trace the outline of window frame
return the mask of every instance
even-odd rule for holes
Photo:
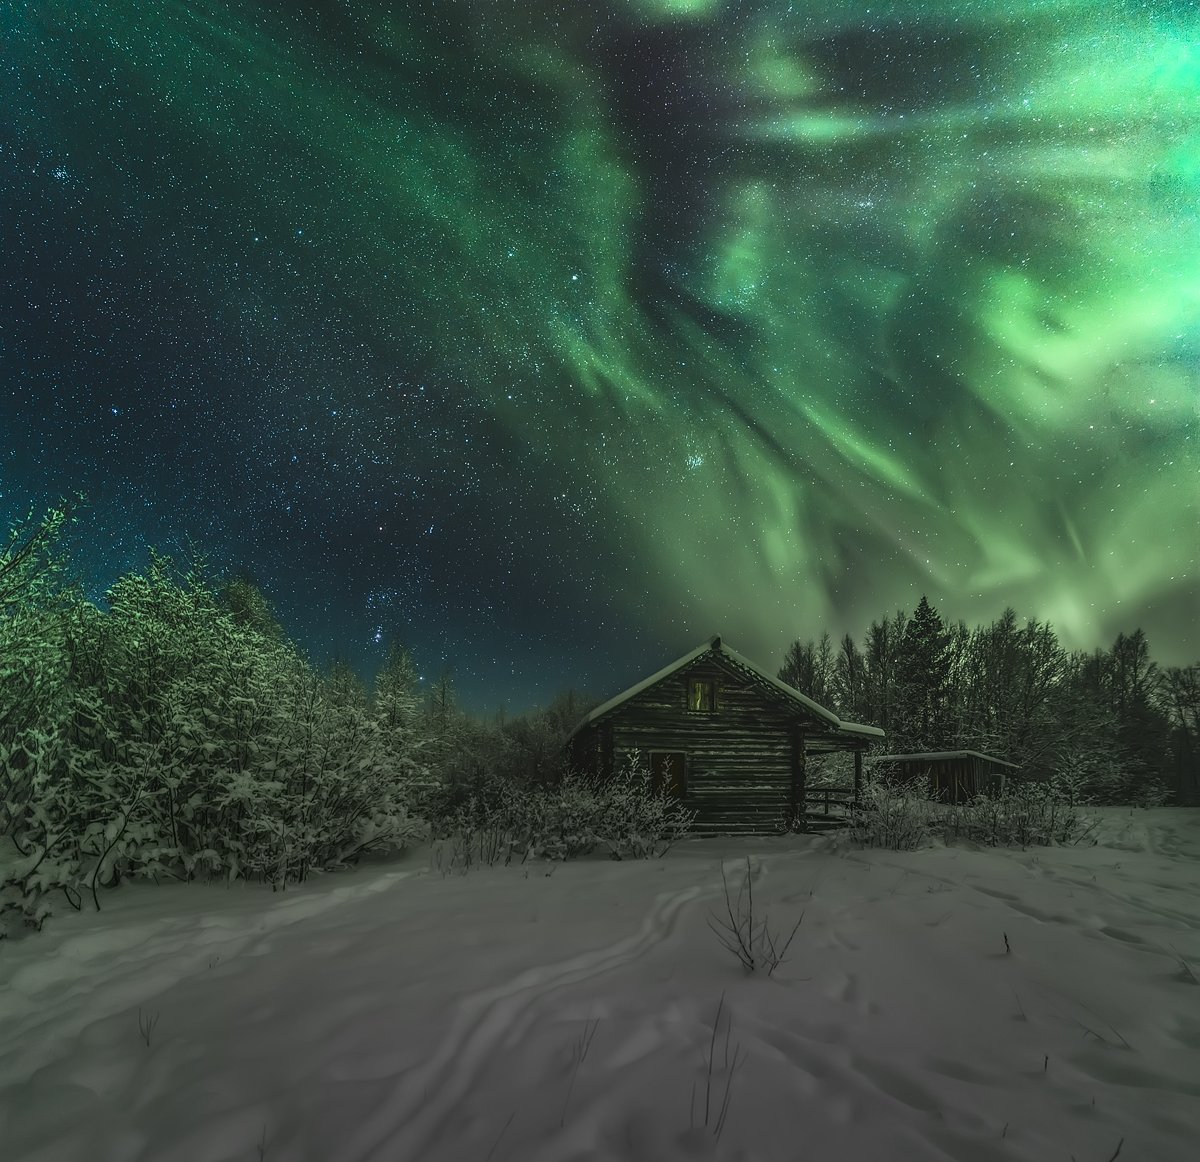
[[[719,710],[719,681],[714,677],[688,677],[686,689],[686,709],[689,714],[706,715],[716,714]],[[694,697],[697,687],[707,686],[710,692],[709,707],[698,707],[693,705]]]

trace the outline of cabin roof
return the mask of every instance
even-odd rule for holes
[[[897,762],[910,761],[929,761],[948,760],[967,757],[981,759],[990,763],[1014,769],[1020,769],[1018,765],[972,750],[954,750],[946,751],[872,756],[868,761],[876,763],[893,761]]]
[[[721,637],[717,636],[592,710],[575,728],[572,735],[609,714],[637,695],[707,654],[711,654],[751,677],[767,684],[794,704],[821,719],[837,732],[873,738],[884,738],[884,731],[878,727],[842,721],[836,714],[762,669],[723,643]]]

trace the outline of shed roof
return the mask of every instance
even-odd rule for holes
[[[592,710],[572,731],[572,736],[586,726],[606,716],[637,695],[705,655],[710,653],[736,668],[765,683],[796,705],[823,720],[833,731],[873,738],[884,738],[884,731],[878,727],[842,721],[836,714],[762,669],[723,643],[719,635]]]
[[[972,750],[953,750],[946,751],[883,755],[872,756],[868,761],[875,763],[893,761],[930,761],[947,760],[970,757],[984,760],[990,763],[1014,769],[1020,769],[1018,765]]]

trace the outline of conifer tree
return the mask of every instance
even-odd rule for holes
[[[240,573],[226,581],[220,590],[222,604],[230,613],[235,624],[246,628],[271,641],[280,642],[286,638],[285,632],[272,606],[253,577],[247,573]]]
[[[882,727],[888,735],[890,749],[894,744],[899,723],[899,678],[900,652],[908,619],[902,610],[897,610],[893,617],[872,623],[868,631],[864,653],[864,662],[867,712],[864,716],[866,722]]]
[[[428,773],[422,764],[428,756],[427,727],[422,719],[419,675],[410,652],[394,641],[389,646],[384,663],[376,677],[372,713],[379,733],[382,750],[393,769],[405,772],[410,778],[423,779]]]
[[[458,777],[466,757],[461,751],[468,724],[460,708],[451,670],[447,666],[429,690],[425,708],[425,719],[431,763],[443,777]]]
[[[342,657],[332,659],[327,680],[331,703],[338,707],[351,707],[365,710],[368,703],[368,695],[364,683],[349,661]]]
[[[950,635],[940,617],[923,594],[917,608],[905,628],[898,659],[899,698],[903,709],[903,720],[897,730],[907,736],[907,745],[923,750],[941,750],[947,743],[947,702]]]
[[[410,652],[399,643],[393,642],[389,646],[384,663],[376,676],[374,706],[376,717],[385,730],[413,730],[420,712],[420,681],[416,666]]]

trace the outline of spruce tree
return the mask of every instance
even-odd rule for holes
[[[429,690],[425,711],[425,720],[431,764],[441,778],[457,778],[462,776],[464,768],[472,765],[466,753],[469,747],[464,746],[469,725],[459,705],[451,670],[447,666]]]
[[[900,654],[907,617],[901,609],[891,618],[872,622],[867,635],[864,653],[865,691],[865,707],[867,712],[862,719],[868,723],[882,727],[889,736],[889,749],[892,749],[901,736],[898,732],[901,726],[898,711],[899,690],[898,681]]]
[[[416,665],[410,652],[399,643],[393,642],[389,646],[384,663],[376,676],[372,707],[374,720],[379,730],[383,747],[392,760],[406,764],[424,750],[427,733],[422,715],[420,681]]]
[[[422,715],[420,681],[416,666],[410,652],[397,642],[389,645],[383,666],[376,675],[372,709],[372,717],[378,731],[381,750],[390,769],[414,783],[426,783],[429,774],[427,764],[431,757],[428,727]]]
[[[332,660],[327,680],[329,696],[332,704],[337,707],[352,707],[366,710],[368,702],[368,695],[365,685],[351,664],[347,659],[339,657]]]
[[[229,611],[235,624],[250,630],[272,642],[283,642],[286,638],[285,632],[272,606],[257,583],[249,573],[244,572],[227,579],[220,589],[221,604]]]
[[[951,637],[940,615],[933,608],[923,594],[918,606],[905,628],[898,659],[899,698],[903,716],[896,733],[905,737],[908,745],[921,750],[940,750],[947,745],[947,706],[949,649]]]

